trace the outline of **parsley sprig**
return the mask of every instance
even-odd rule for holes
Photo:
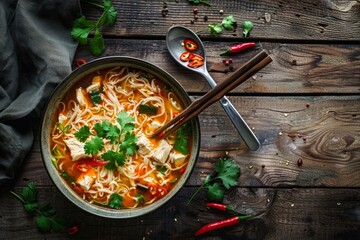
[[[104,167],[110,170],[116,170],[118,166],[124,166],[127,155],[132,156],[136,152],[138,148],[136,143],[138,139],[132,131],[135,127],[134,118],[128,115],[127,111],[123,111],[117,115],[117,121],[120,126],[120,128],[106,120],[100,123],[96,123],[92,130],[97,134],[93,134],[89,126],[86,125],[82,127],[75,133],[75,137],[81,142],[85,143],[84,148],[85,154],[94,156],[104,149],[104,140],[106,139],[110,140],[110,144],[115,145],[113,150],[109,150],[101,154],[101,158],[105,161],[109,161],[109,163]],[[88,139],[92,136],[92,137],[89,141]]]
[[[11,194],[21,201],[26,212],[30,214],[37,214],[35,221],[37,228],[43,233],[52,231],[59,232],[63,232],[65,229],[65,225],[63,220],[55,216],[56,211],[50,204],[40,207],[40,205],[37,198],[38,192],[34,182],[30,182],[27,186],[22,189],[21,193],[17,193],[10,191]]]
[[[208,190],[207,196],[210,201],[217,202],[222,202],[224,197],[224,190],[222,186],[228,189],[237,185],[238,178],[240,177],[240,169],[238,165],[233,161],[227,158],[220,158],[217,162],[214,167],[215,174],[211,174],[207,176],[204,182],[195,192],[192,196],[187,203],[187,205],[189,204],[198,192],[202,189],[206,187]]]
[[[102,26],[111,26],[115,24],[117,13],[116,9],[113,6],[111,0],[103,0],[103,4],[96,3],[92,1],[85,1],[88,3],[98,7],[103,10],[102,14],[96,22],[88,20],[85,16],[81,16],[74,21],[71,33],[72,38],[77,41],[82,45],[86,45],[88,42],[88,37],[91,32],[95,31],[94,36],[90,42],[90,51],[94,56],[98,56],[102,54],[105,48],[104,44],[104,40],[101,31]]]

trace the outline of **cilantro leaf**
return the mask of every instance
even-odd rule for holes
[[[136,193],[135,197],[136,201],[136,203],[143,204],[145,204],[146,201],[143,195],[139,193]]]
[[[103,52],[105,49],[104,40],[99,28],[96,28],[96,30],[94,36],[90,42],[90,49],[91,53],[95,56],[100,56]]]
[[[191,3],[196,4],[200,4],[201,3],[206,5],[211,6],[211,3],[210,5],[209,0],[187,0]]]
[[[236,163],[230,160],[225,158],[221,158],[216,164],[214,169],[218,174],[216,178],[221,179],[223,184],[226,189],[228,189],[233,186],[237,186],[237,181],[240,175],[240,169]]]
[[[84,149],[86,154],[89,155],[95,155],[104,148],[104,143],[102,139],[97,136],[96,135],[93,139],[85,143]]]
[[[122,204],[123,198],[123,196],[119,195],[120,194],[113,192],[110,196],[109,207],[110,207],[114,209],[121,209],[123,206],[123,202]]]
[[[128,132],[125,134],[125,138],[124,140],[121,144],[120,147],[121,151],[131,156],[135,153],[137,149],[137,145],[136,143],[137,139],[136,135]]]
[[[49,218],[43,215],[40,215],[36,217],[35,222],[36,220],[36,225],[40,231],[41,232],[43,233],[48,232],[51,230],[51,222]]]
[[[210,33],[214,36],[215,36],[219,35],[222,31],[222,25],[220,24],[212,23],[214,24],[209,24],[208,27],[210,31]]]
[[[74,134],[77,139],[81,142],[85,142],[86,141],[88,137],[92,135],[90,132],[90,131],[89,127],[85,125],[86,126],[81,127],[79,130],[79,131]]]
[[[87,39],[89,34],[96,26],[97,25],[93,22],[86,19],[85,16],[81,16],[81,17],[75,20],[73,24],[73,27],[71,31],[71,35],[73,39],[77,41],[82,45],[86,45],[87,43]]]
[[[90,96],[92,101],[92,103],[96,104],[101,102],[100,91],[99,89],[95,90],[94,90],[90,92]]]
[[[190,132],[190,127],[188,123],[183,126],[177,131],[174,145],[174,149],[185,155],[189,154],[188,153],[188,140]]]
[[[144,104],[140,104],[139,107],[139,113],[150,115],[156,115],[158,112],[158,107],[150,105]]]
[[[110,122],[105,120],[101,123],[97,123],[94,125],[94,129],[96,132],[98,137],[102,137],[102,138],[106,137],[106,135],[110,128],[111,124]]]
[[[212,185],[208,186],[208,190],[207,196],[210,201],[217,202],[222,202],[224,197],[224,191],[217,182]]]
[[[127,112],[126,111],[122,111],[122,112],[118,114],[118,116],[117,120],[121,127],[121,131],[124,131],[125,125],[129,123],[131,123],[135,120],[134,117],[129,116]]]
[[[125,163],[125,159],[126,161],[125,155],[121,153],[109,150],[101,155],[102,159],[109,162],[105,167],[110,170],[116,170],[116,166],[115,163],[119,166],[123,166]]]
[[[163,165],[157,165],[156,169],[157,167],[157,172],[158,170],[161,174],[165,175],[166,170],[168,169],[167,166]]]
[[[236,23],[236,22],[233,16],[231,15],[226,17],[222,20],[222,24],[223,28],[227,30],[231,30],[235,29]]]
[[[103,0],[104,7],[105,11],[103,23],[105,25],[111,26],[115,24],[117,15],[117,13],[116,9],[112,6],[112,2],[109,0]]]
[[[242,25],[243,29],[243,33],[245,38],[247,37],[250,32],[253,28],[254,24],[250,21],[244,21]]]
[[[111,140],[111,143],[114,143],[120,135],[120,130],[117,126],[113,125],[112,124],[109,128],[108,132],[106,134],[106,138]]]

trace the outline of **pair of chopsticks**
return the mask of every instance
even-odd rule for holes
[[[174,132],[184,124],[199,114],[209,106],[215,102],[219,100],[226,94],[242,83],[264,67],[272,61],[272,60],[268,53],[264,50],[263,50],[247,62],[240,68],[222,82],[208,92],[202,97],[192,102],[187,108],[174,118],[163,126],[155,131],[151,136],[151,138],[157,136],[164,131],[165,131],[162,137],[165,137]]]

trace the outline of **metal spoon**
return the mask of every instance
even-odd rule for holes
[[[167,47],[172,57],[179,63],[184,67],[188,69],[199,73],[208,81],[209,85],[213,88],[216,86],[216,82],[212,78],[209,73],[206,67],[206,60],[205,49],[200,39],[194,32],[189,29],[185,27],[179,26],[174,26],[169,29],[167,33],[166,38]],[[244,141],[250,150],[255,151],[260,148],[260,142],[250,128],[231,103],[226,96],[219,101],[235,127],[237,131]],[[180,55],[186,50],[182,44],[185,38],[191,39],[197,43],[198,48],[194,53],[201,55],[204,59],[204,65],[198,68],[194,68],[188,67],[188,63],[180,60]]]

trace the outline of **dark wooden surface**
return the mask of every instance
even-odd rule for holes
[[[206,223],[226,218],[228,214],[206,209],[206,194],[202,191],[188,207],[185,203],[198,186],[202,184],[206,175],[212,173],[213,166],[219,157],[227,155],[236,161],[241,168],[240,186],[226,193],[225,202],[237,209],[251,213],[263,213],[258,218],[238,225],[204,235],[201,239],[360,239],[360,20],[360,2],[327,0],[277,1],[267,0],[251,1],[211,0],[212,7],[199,5],[199,20],[192,24],[194,6],[185,1],[167,1],[169,14],[162,18],[163,1],[113,1],[119,15],[114,27],[105,29],[106,50],[103,56],[114,55],[132,56],[147,60],[166,70],[176,78],[194,99],[204,94],[210,88],[204,79],[198,75],[182,69],[172,60],[166,49],[165,36],[167,29],[174,24],[184,25],[196,31],[206,29],[207,24],[220,21],[224,16],[232,15],[240,22],[245,19],[253,21],[255,25],[248,41],[260,41],[262,46],[269,51],[274,61],[260,72],[230,93],[229,98],[259,138],[262,148],[257,152],[250,152],[235,131],[229,119],[219,104],[214,104],[200,115],[201,131],[201,150],[196,166],[190,179],[186,185],[174,199],[160,209],[145,216],[126,220],[110,220],[93,216],[79,209],[62,196],[49,179],[41,159],[38,136],[16,179],[1,190],[0,203],[0,239],[64,239],[70,237],[63,233],[42,234],[37,230],[32,217],[25,213],[19,201],[9,195],[9,190],[18,191],[32,179],[39,188],[40,202],[50,202],[69,223],[81,226],[74,239],[192,239],[196,230]],[[219,53],[226,47],[244,40],[239,29],[234,37],[233,32],[226,32],[218,37],[202,34],[208,60],[208,68],[215,81],[220,82],[226,77]],[[233,67],[238,67],[259,50],[255,49],[233,56]],[[93,19],[99,17],[99,12],[84,4],[83,13]],[[79,47],[75,58],[83,57],[89,60],[94,59],[85,47]],[[300,157],[304,163],[299,167],[297,162]],[[265,21],[265,14],[270,14],[270,21]],[[207,23],[203,19],[204,14],[210,18]],[[219,14],[220,9],[224,9],[224,15]]]

